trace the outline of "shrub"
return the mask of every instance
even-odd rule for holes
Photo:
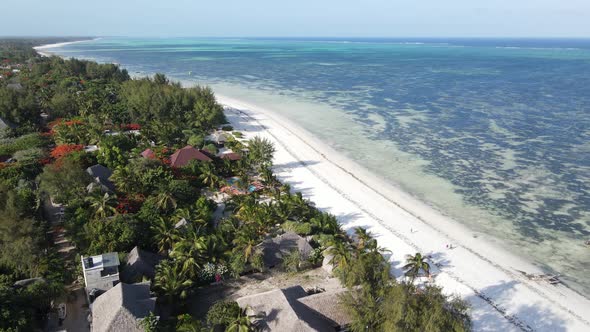
[[[233,129],[234,128],[230,125],[224,125],[226,126],[222,126],[222,130],[225,131],[232,131]]]
[[[235,131],[231,134],[235,135],[233,136],[237,138],[242,138],[243,136],[243,134],[242,133],[238,131]]]
[[[202,149],[214,155],[217,154],[218,151],[215,145],[213,144],[208,144]]]
[[[320,247],[313,249],[308,259],[310,263],[314,266],[318,266],[322,264],[324,258],[323,254],[324,248]]]
[[[283,222],[282,227],[285,231],[289,231],[297,233],[298,235],[302,235],[302,236],[310,234],[312,232],[312,228],[311,224],[302,222],[290,221],[288,221],[284,223]]]
[[[283,257],[283,259],[282,266],[285,271],[290,272],[298,272],[300,268],[301,261],[302,261],[300,252],[297,250],[293,250],[288,254]]]
[[[251,255],[250,262],[252,267],[260,272],[263,272],[265,268],[262,251],[259,249],[257,249],[252,256]]]
[[[225,327],[231,323],[239,314],[241,310],[237,302],[233,301],[218,301],[212,305],[207,314],[207,323],[213,326],[218,326]]]

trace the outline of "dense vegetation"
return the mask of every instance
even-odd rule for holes
[[[210,131],[226,123],[222,108],[208,88],[197,87],[185,89],[160,74],[152,78],[131,80],[127,72],[114,65],[56,58],[40,58],[23,51],[14,61],[27,61],[17,74],[0,80],[0,119],[9,124],[0,137],[0,154],[13,159],[0,165],[0,331],[23,331],[42,327],[52,300],[63,299],[65,286],[80,277],[79,258],[61,255],[52,241],[50,215],[44,215],[42,206],[64,203],[63,226],[79,254],[92,255],[115,251],[126,254],[135,246],[158,253],[165,258],[158,266],[152,289],[158,296],[166,317],[159,322],[152,314],[142,325],[147,330],[207,330],[211,328],[245,331],[256,329],[243,309],[230,301],[214,305],[206,320],[200,321],[186,313],[185,301],[197,287],[219,280],[265,269],[259,245],[265,238],[288,231],[311,237],[314,253],[307,263],[295,252],[284,259],[283,269],[292,272],[320,264],[326,252],[332,256],[336,274],[350,290],[341,300],[354,319],[352,331],[462,331],[470,328],[464,302],[443,296],[437,287],[414,287],[413,277],[428,269],[421,257],[412,257],[408,262],[409,282],[399,283],[389,275],[390,268],[375,240],[359,228],[353,240],[342,231],[335,217],[318,210],[298,193],[278,181],[271,170],[274,147],[268,140],[257,137],[247,142],[229,126],[223,127],[229,135],[225,147],[240,153],[247,146],[249,153],[238,160],[216,158],[216,143],[205,139]],[[170,166],[171,153],[188,144],[209,152],[213,162],[194,161],[178,169]],[[84,169],[98,163],[112,170],[113,191],[90,185],[94,181]],[[227,201],[223,217],[213,215],[218,205],[210,198],[228,184],[227,179],[234,177],[239,193]],[[41,278],[21,287],[14,287],[15,282],[27,278]],[[146,158],[139,154],[149,148],[153,155]],[[255,183],[258,189],[250,190]]]

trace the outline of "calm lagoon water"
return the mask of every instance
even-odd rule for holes
[[[583,243],[590,238],[590,40],[479,40],[309,39],[149,39],[105,38],[94,41],[68,45],[50,50],[56,54],[118,63],[128,68],[131,74],[144,75],[161,72],[177,79],[211,85],[219,93],[273,109],[297,123],[355,161],[468,226],[473,232],[499,242],[551,272],[562,273],[568,285],[590,295],[590,248]]]

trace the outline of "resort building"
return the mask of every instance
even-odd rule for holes
[[[250,311],[249,315],[259,317],[258,325],[262,331],[296,331],[300,332],[325,331],[342,331],[350,323],[350,319],[341,308],[339,302],[339,296],[343,290],[309,295],[300,285],[283,289],[277,289],[262,293],[247,296],[237,299],[237,303],[243,308],[248,307]]]
[[[156,156],[153,150],[149,148],[145,150],[140,154],[143,158],[149,159],[153,159],[157,157]]]
[[[192,161],[195,160],[209,162],[213,160],[202,152],[189,145],[176,151],[175,153],[171,155],[170,159],[170,163],[171,167],[178,168],[186,166]]]
[[[91,306],[91,330],[94,332],[110,332],[114,331],[137,332],[144,332],[140,321],[151,313],[155,311],[156,298],[151,296],[150,291],[150,282],[145,283],[131,284],[120,283],[99,297]]]
[[[112,288],[119,283],[119,263],[118,253],[114,252],[94,256],[82,257],[81,258],[86,291],[90,303],[91,302],[102,293]]]

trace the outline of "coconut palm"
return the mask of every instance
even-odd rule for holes
[[[335,267],[341,270],[346,270],[352,258],[351,256],[351,252],[348,246],[344,242],[338,241],[333,246],[329,248],[328,253],[333,256],[329,263]]]
[[[114,182],[115,185],[120,192],[128,193],[133,192],[134,188],[136,187],[132,175],[127,166],[118,166],[113,172],[113,173],[109,179]]]
[[[234,251],[241,251],[245,262],[248,262],[255,252],[255,248],[257,244],[257,242],[255,238],[255,234],[248,228],[242,228],[240,232],[236,236],[236,237],[233,241],[234,246]]]
[[[430,264],[426,261],[428,257],[421,256],[423,255],[417,252],[414,256],[410,255],[406,256],[406,263],[403,267],[406,276],[410,277],[412,283],[422,269],[429,277],[430,275]]]
[[[182,299],[187,298],[187,289],[192,285],[192,281],[185,275],[180,267],[175,262],[164,260],[157,267],[154,282],[154,286],[170,303],[174,303],[176,298],[180,297]]]
[[[161,190],[157,195],[156,198],[156,206],[160,209],[166,211],[177,208],[177,203],[175,198],[174,198],[173,194],[165,190]]]
[[[200,172],[199,178],[202,182],[204,184],[210,187],[211,188],[215,188],[215,187],[220,181],[220,179],[216,173],[214,166],[210,163],[201,163],[199,170]]]
[[[320,213],[320,214],[310,219],[310,222],[314,228],[314,233],[330,234],[334,235],[340,232],[340,227],[337,220],[335,216],[327,213]]]
[[[116,207],[117,201],[115,196],[108,193],[102,193],[97,191],[97,192],[87,197],[86,200],[90,205],[90,208],[93,212],[94,217],[98,219],[107,218],[105,217],[111,216],[117,213]]]
[[[376,241],[373,239],[371,234],[364,228],[360,227],[356,227],[354,230],[357,242],[357,247],[359,250],[363,250],[369,246],[373,247],[373,243],[374,241],[376,246]]]
[[[205,262],[207,258],[206,253],[207,248],[206,243],[206,238],[201,234],[200,230],[193,227],[190,227],[187,233],[181,237],[179,241],[174,244],[170,256],[176,260],[182,262],[182,271],[188,276],[192,278],[197,276],[198,271]]]
[[[161,217],[150,227],[150,228],[153,233],[153,241],[155,242],[159,252],[162,254],[168,255],[169,252],[178,236],[178,232],[173,223]]]

